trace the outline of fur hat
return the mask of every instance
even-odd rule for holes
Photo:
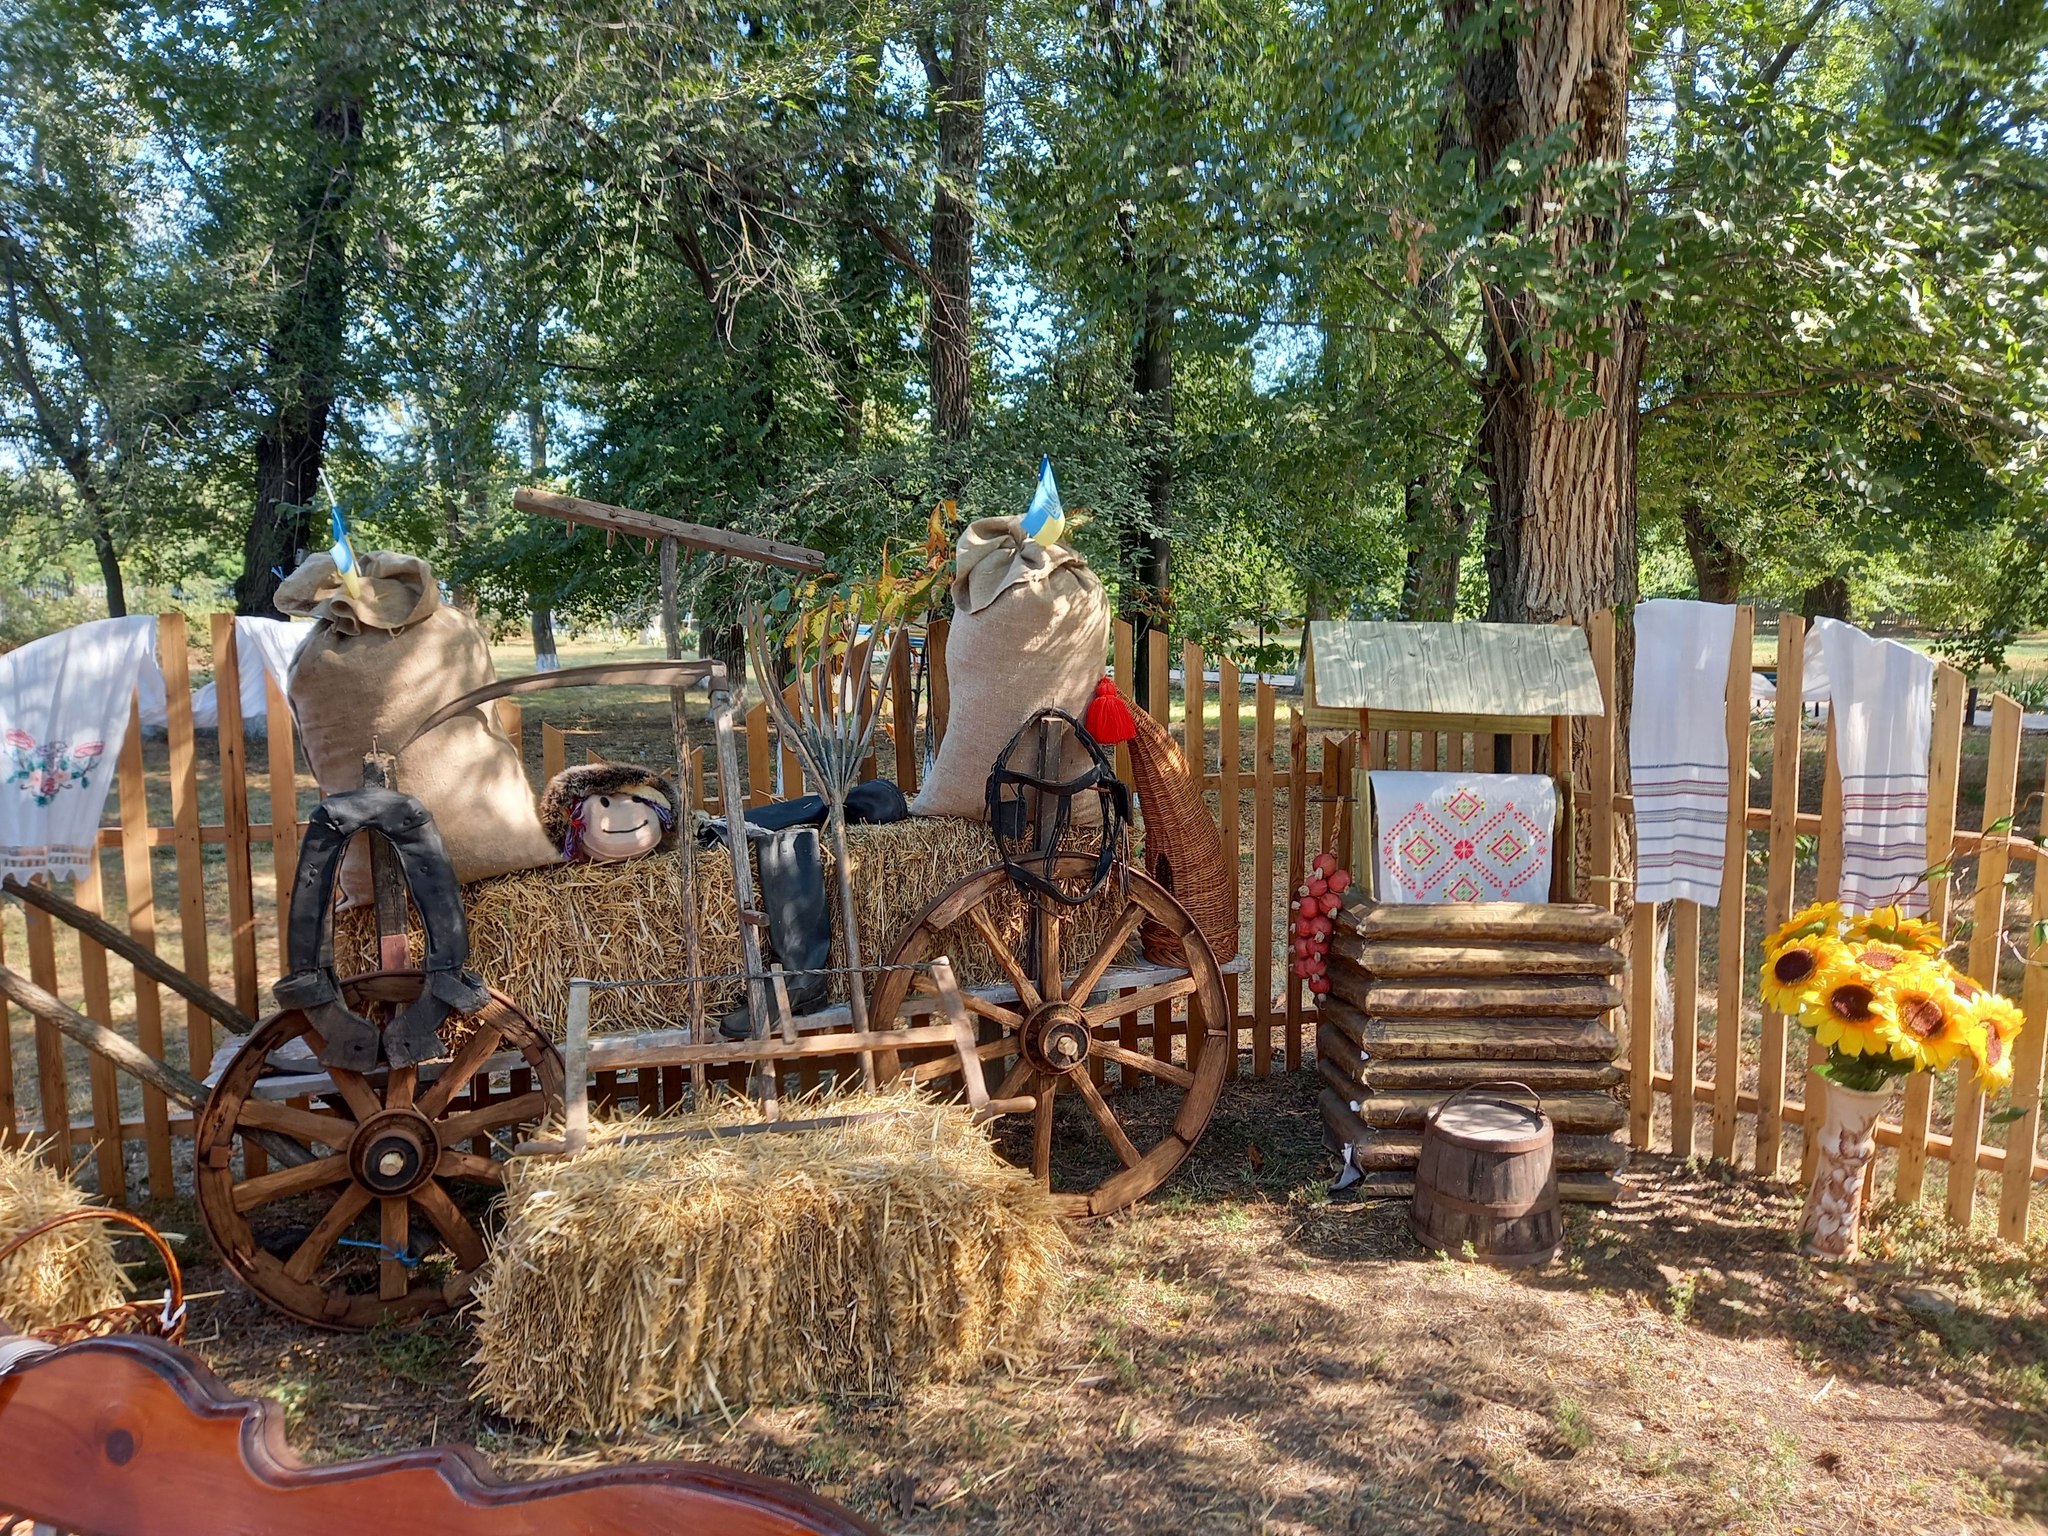
[[[656,808],[664,827],[659,849],[666,850],[676,843],[681,805],[678,794],[669,777],[636,764],[604,762],[567,768],[553,777],[544,788],[540,806],[540,820],[547,837],[563,850],[565,858],[573,862],[578,856],[574,812],[583,800],[594,795],[635,793],[651,801],[656,790],[661,802]]]

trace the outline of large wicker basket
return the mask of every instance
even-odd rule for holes
[[[1220,833],[1205,804],[1200,782],[1191,775],[1180,747],[1160,724],[1144,711],[1132,710],[1135,734],[1130,743],[1131,767],[1143,831],[1143,868],[1184,906],[1211,947],[1219,964],[1228,964],[1238,952],[1238,918]],[[1147,959],[1159,964],[1179,963],[1179,945],[1165,930],[1147,922],[1141,930],[1141,944]]]

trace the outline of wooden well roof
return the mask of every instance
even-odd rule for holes
[[[1575,625],[1315,621],[1310,624],[1307,704],[1313,709],[1475,717],[1599,716],[1606,712],[1584,631]]]

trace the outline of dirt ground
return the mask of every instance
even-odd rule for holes
[[[1183,1171],[1144,1207],[1081,1233],[1072,1283],[1038,1359],[1021,1372],[886,1400],[832,1399],[649,1428],[622,1440],[554,1439],[469,1397],[469,1326],[462,1316],[356,1337],[322,1335],[275,1317],[212,1264],[190,1211],[160,1211],[194,1256],[192,1347],[237,1389],[280,1399],[298,1451],[323,1462],[455,1439],[473,1441],[512,1478],[632,1458],[710,1458],[808,1484],[898,1532],[1978,1532],[2028,1526],[2048,1515],[2048,1244],[2022,1251],[1955,1234],[1908,1211],[1881,1211],[1864,1263],[1824,1270],[1793,1255],[1791,1187],[1650,1157],[1627,1173],[1628,1198],[1612,1210],[1570,1209],[1564,1257],[1541,1271],[1496,1272],[1420,1251],[1398,1206],[1329,1202],[1310,1074],[1231,1083],[1205,1136]]]

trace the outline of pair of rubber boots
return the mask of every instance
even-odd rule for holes
[[[796,1017],[821,1007],[828,993],[831,934],[818,831],[808,825],[767,831],[751,826],[747,834],[755,852],[760,882],[759,901],[767,920],[767,934],[773,959],[783,967],[788,1004]],[[752,1034],[749,1013],[743,1006],[722,1018],[719,1031],[728,1039],[745,1040]],[[773,989],[764,988],[771,1030],[781,1024]]]

